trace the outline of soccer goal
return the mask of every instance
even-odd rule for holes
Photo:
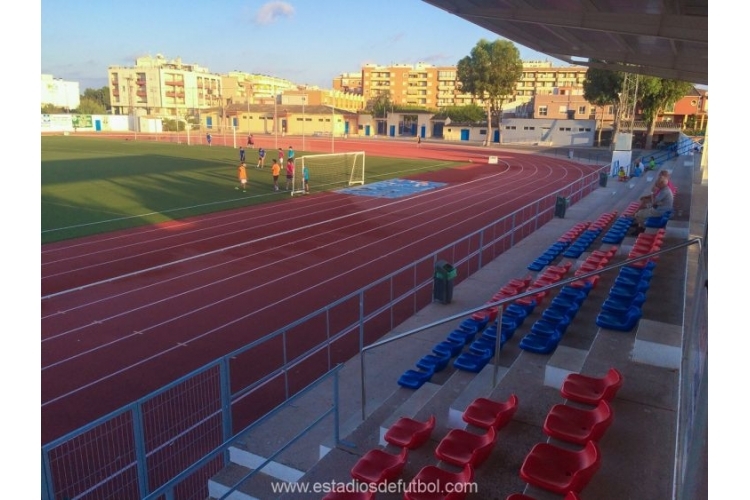
[[[306,188],[304,180],[304,169],[307,168],[309,179],[309,188],[316,191],[334,189],[359,184],[365,184],[365,151],[356,152],[314,155],[307,155],[295,159],[292,195],[306,193]]]

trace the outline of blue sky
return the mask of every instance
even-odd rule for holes
[[[80,83],[81,90],[106,86],[107,68],[114,65],[133,66],[138,56],[162,54],[168,59],[181,57],[183,62],[198,64],[217,74],[235,70],[279,76],[297,83],[330,88],[334,77],[344,72],[358,71],[366,63],[386,65],[399,63],[410,64],[421,62],[437,65],[454,65],[471,51],[479,39],[495,40],[497,35],[419,0],[298,0],[280,1],[214,0],[190,2],[131,0],[124,2],[93,0],[82,2],[67,0],[41,0],[41,72]],[[522,60],[539,59],[552,60],[557,67],[567,64],[518,45]]]

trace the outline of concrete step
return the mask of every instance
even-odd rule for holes
[[[226,500],[265,500],[278,497],[279,493],[273,489],[281,483],[278,479],[259,472],[247,480],[242,482],[239,487],[228,496]],[[210,498],[219,498],[224,495],[248,474],[253,470],[234,463],[230,463],[208,481],[208,487]]]

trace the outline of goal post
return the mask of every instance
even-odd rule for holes
[[[295,164],[293,176],[293,187],[291,192],[292,196],[306,193],[306,188],[304,180],[304,168],[308,171],[310,188],[316,191],[327,190],[365,183],[365,151],[358,152],[338,153],[302,156],[295,159]]]

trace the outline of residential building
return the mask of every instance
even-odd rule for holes
[[[58,78],[54,78],[51,74],[41,74],[41,105],[47,104],[62,108],[68,111],[73,110],[78,108],[80,104],[80,86],[79,82],[66,81]]]
[[[370,64],[363,66],[361,78],[362,93],[367,101],[387,92],[395,105],[422,107],[432,109],[473,104],[483,105],[482,101],[470,94],[461,92],[456,66],[436,66],[421,63],[414,65],[399,64],[388,66]],[[555,88],[560,87],[582,88],[588,68],[581,66],[553,67],[550,61],[528,61],[523,63],[523,74],[516,87],[516,92],[510,98],[508,104],[512,106],[531,100],[536,94],[552,94]]]
[[[288,90],[295,90],[299,87],[291,81],[281,78],[265,75],[234,71],[222,76],[222,96],[225,105],[242,103],[253,104],[273,103],[274,97]]]
[[[215,108],[201,112],[201,127],[210,128],[234,127],[238,132],[258,134],[327,135],[333,134],[337,136],[347,135],[358,129],[357,112],[364,109],[364,98],[360,95],[332,90],[324,90],[316,88],[300,88],[286,91],[278,95],[278,100],[256,104],[229,104],[223,108]]]
[[[148,56],[136,58],[135,67],[112,66],[108,67],[108,77],[111,103],[114,114],[130,114],[139,116],[154,115],[179,117],[193,114],[198,110],[222,105],[222,77],[197,64],[184,64],[180,58],[168,60],[159,54],[155,57]]]
[[[357,72],[343,73],[333,79],[332,87],[335,90],[348,93],[361,94],[363,93],[362,72]]]

